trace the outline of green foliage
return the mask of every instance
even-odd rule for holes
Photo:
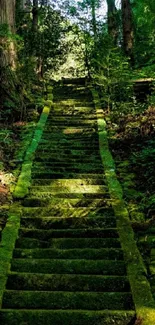
[[[154,41],[155,33],[155,2],[152,0],[143,0],[139,1],[133,1],[134,24],[135,26],[135,53],[136,65],[142,67],[146,67],[146,71],[144,72],[147,72],[147,68],[149,69],[150,66],[152,66],[147,76],[149,76],[149,73],[155,73],[155,62],[154,57],[155,45]]]
[[[116,111],[120,114],[120,103],[125,103],[127,111],[128,107],[127,103],[132,100],[131,99],[133,93],[132,90],[132,86],[129,82],[131,75],[131,73],[128,62],[124,57],[120,49],[114,46],[109,38],[110,37],[104,37],[101,41],[96,61],[98,68],[97,72],[93,72],[94,79],[96,84],[100,87],[101,91],[101,99],[104,106],[106,109]]]

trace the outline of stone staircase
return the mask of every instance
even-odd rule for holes
[[[29,194],[22,202],[22,214],[19,234],[13,254],[10,273],[9,273],[0,314],[0,324],[5,325],[119,325],[128,325],[134,323],[135,312],[120,241],[116,225],[116,221],[106,183],[99,150],[97,119],[90,91],[79,79],[77,84],[66,83],[60,88],[55,87],[54,98],[54,107],[52,108],[36,153],[32,170],[32,183]]]

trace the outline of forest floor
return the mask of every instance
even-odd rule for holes
[[[113,131],[113,123],[109,122],[109,140],[110,146],[116,165],[116,170],[118,178],[122,185],[124,194],[124,198],[128,206],[132,223],[137,222],[142,223],[148,220],[155,218],[155,175],[154,171],[155,161],[155,141],[154,137],[155,133],[155,107],[150,107],[141,114],[125,116],[118,121],[117,131]]]
[[[1,132],[0,133],[0,233],[5,226],[7,219],[7,215],[9,208],[12,203],[12,192],[15,185],[17,181],[24,155],[28,144],[32,137],[34,126],[35,128],[35,122],[30,121],[26,122],[19,121],[15,123],[1,123],[0,128]]]

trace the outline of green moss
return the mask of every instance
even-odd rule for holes
[[[10,269],[12,256],[14,247],[15,247],[15,242],[17,238],[18,234],[18,230],[20,225],[20,218],[21,212],[20,208],[16,205],[14,204],[11,208],[9,212],[8,219],[7,223],[2,233],[1,243],[0,248],[0,295],[0,306],[1,308],[3,292],[4,291],[7,279],[8,273]]]
[[[34,154],[41,138],[46,121],[50,110],[49,106],[48,108],[44,107],[43,112],[37,125],[36,128],[33,139],[32,140],[28,148],[27,149],[22,167],[21,172],[18,179],[17,184],[13,193],[13,197],[19,199],[19,198],[23,198],[27,195],[29,191],[29,187],[31,182],[31,174],[32,164],[34,156]]]
[[[77,260],[71,259],[73,260],[65,259],[67,260],[61,259],[62,260],[52,259],[53,260],[47,259],[13,259],[11,267],[11,270],[17,272],[46,273],[44,274],[53,273],[57,273],[59,269],[59,274],[81,274],[116,275],[125,275],[125,267],[123,262],[121,261],[98,260],[86,260],[82,259]]]
[[[17,258],[32,258],[36,259],[38,258],[57,259],[55,258],[61,259],[59,258],[66,259],[87,259],[87,260],[91,259],[95,260],[101,259],[122,260],[123,258],[123,254],[121,249],[110,248],[100,249],[102,248],[96,249],[90,248],[80,249],[67,249],[69,250],[62,249],[64,250],[58,249],[45,249],[45,247],[42,251],[42,249],[16,249],[14,252],[14,257]]]
[[[105,173],[109,189],[110,195],[112,199],[112,205],[114,209],[115,214],[117,218],[117,226],[120,238],[121,244],[124,254],[127,270],[127,272],[135,305],[137,316],[138,317],[143,320],[143,325],[153,325],[155,322],[155,303],[151,292],[150,285],[146,277],[147,273],[145,266],[139,251],[137,247],[134,238],[134,234],[130,222],[128,210],[126,208],[123,199],[123,192],[120,184],[117,178],[115,170],[115,165],[111,154],[109,150],[108,142],[107,138],[106,125],[104,121],[99,118],[98,119],[99,140],[100,146],[100,150],[101,156],[105,170]],[[100,110],[100,106],[99,99],[97,93],[93,90],[92,92],[95,98],[97,113],[97,117]]]
[[[115,310],[121,310],[123,309],[128,310],[132,310],[133,307],[131,295],[130,293],[108,292],[105,293],[101,292],[98,293],[94,292],[75,292],[53,291],[39,291],[41,292],[35,291],[5,291],[3,301],[3,308],[7,308],[26,309],[41,309],[39,308],[46,309],[51,309],[49,310],[56,309],[70,309],[93,310],[105,310],[103,309],[113,310],[113,306],[115,306]]]
[[[7,283],[7,287],[11,290],[35,290],[39,291],[44,289],[46,291],[68,291],[72,292],[81,291],[87,292],[91,291],[98,292],[118,292],[119,290],[125,292],[129,292],[130,288],[129,283],[126,276],[106,276],[100,275],[64,274],[41,274],[25,273],[13,273],[9,274]]]
[[[118,325],[128,325],[131,320],[132,320],[134,316],[134,312],[122,311],[83,311],[79,310],[79,311],[75,310],[71,311],[72,310],[66,311],[67,310],[50,311],[40,310],[36,311],[28,310],[11,310],[7,311],[3,310],[4,311],[0,311],[0,320],[3,325],[23,325],[23,319],[26,320],[27,325],[40,325],[44,324],[51,325],[69,325],[67,324],[74,325],[109,325],[113,324]]]

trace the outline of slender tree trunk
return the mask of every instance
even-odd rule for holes
[[[96,17],[96,5],[95,7],[96,3],[95,0],[91,0],[91,4],[92,14],[92,23],[93,29],[94,37],[95,41],[97,37],[97,32]]]
[[[108,10],[108,32],[112,39],[113,39],[115,45],[116,43],[117,45],[118,31],[116,17],[117,10],[115,4],[115,0],[107,0]]]
[[[124,50],[127,56],[130,57],[132,65],[134,63],[133,46],[134,38],[133,29],[132,12],[130,0],[122,0],[122,14],[123,32],[123,36]]]
[[[32,11],[33,17],[32,28],[34,33],[36,33],[38,29],[38,0],[33,0],[33,7]]]

